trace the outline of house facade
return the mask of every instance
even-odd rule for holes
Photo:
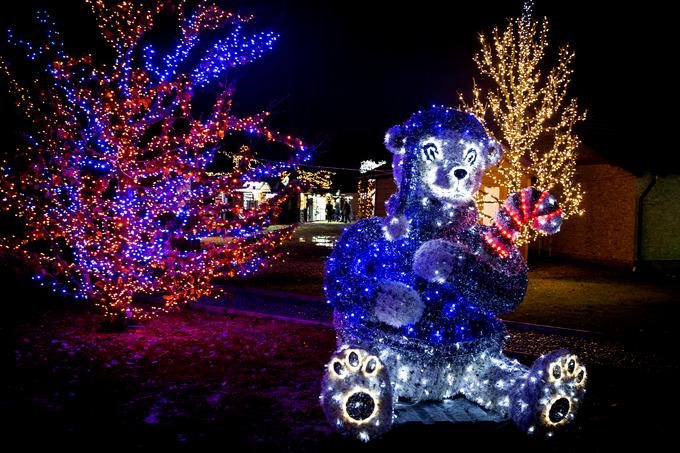
[[[585,193],[583,200],[584,215],[573,216],[564,222],[560,232],[553,236],[542,238],[531,245],[531,250],[539,255],[551,255],[622,267],[680,268],[680,175],[654,175],[649,173],[637,175],[609,161],[588,148],[583,147],[576,171],[576,179],[581,185]]]
[[[680,174],[653,175],[649,173],[637,175],[611,162],[587,147],[581,147],[575,177],[582,187],[585,194],[583,200],[584,215],[572,216],[564,222],[560,232],[552,236],[542,237],[529,245],[529,255],[553,256],[626,268],[680,269]],[[358,209],[366,217],[385,215],[385,202],[397,189],[390,171],[383,170],[364,174],[359,177]],[[504,187],[497,187],[488,175],[483,180],[485,199],[482,210],[482,221],[487,224],[499,208],[496,200],[504,200],[508,194]],[[527,257],[527,249],[522,252]]]

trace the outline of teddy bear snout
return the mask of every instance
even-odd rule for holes
[[[437,168],[435,175],[434,181],[434,185],[443,189],[448,189],[451,187],[451,183],[450,179],[449,174],[445,169],[441,168]]]

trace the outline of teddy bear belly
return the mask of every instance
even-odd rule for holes
[[[476,301],[468,301],[458,293],[457,289],[448,283],[430,283],[418,292],[426,305],[422,318],[414,324],[405,328],[405,336],[418,338],[436,344],[472,343],[483,337],[506,332],[501,322],[491,314],[485,313],[476,307],[480,304]]]
[[[366,348],[370,350],[374,347],[388,346],[393,350],[399,353],[436,356],[446,358],[451,358],[465,355],[490,348],[502,348],[505,340],[506,331],[501,321],[494,318],[487,318],[483,326],[479,324],[474,326],[453,322],[449,319],[443,320],[425,314],[423,320],[417,323],[399,328],[395,328],[380,322],[372,322],[365,319],[358,319],[350,314],[344,313],[337,310],[334,313],[334,325],[339,338],[339,343],[349,344]],[[457,336],[451,332],[460,331],[465,325],[470,326],[462,332],[474,332],[474,336],[468,334]],[[436,330],[440,330],[438,336]]]
[[[501,321],[495,318],[477,314],[461,315],[455,317],[443,316],[441,312],[426,309],[420,321],[397,328],[378,321],[370,321],[337,311],[337,315],[344,319],[342,327],[336,326],[336,330],[344,336],[360,340],[364,338],[369,340],[377,337],[390,344],[394,344],[397,349],[403,348],[408,349],[427,350],[446,355],[458,355],[459,351],[467,351],[474,348],[486,338],[504,338],[506,331]]]
[[[460,287],[448,282],[428,282],[416,276],[412,268],[414,252],[422,244],[423,238],[400,238],[396,241],[378,240],[364,253],[355,258],[352,275],[364,275],[370,278],[371,285],[377,287],[383,282],[398,282],[416,291],[423,302],[424,308],[422,316],[417,322],[397,328],[378,322],[371,322],[364,317],[352,315],[353,303],[348,299],[348,319],[361,323],[366,323],[376,329],[425,342],[429,344],[446,346],[454,344],[475,342],[478,338],[505,332],[502,326],[491,313],[485,313],[477,307],[486,305],[467,292],[463,295]]]

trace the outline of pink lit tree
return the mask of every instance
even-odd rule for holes
[[[183,2],[153,0],[140,2],[85,0],[91,7],[101,33],[113,52],[113,60],[101,63],[91,55],[69,56],[53,23],[45,13],[37,15],[48,38],[38,45],[9,36],[16,49],[42,70],[31,83],[22,83],[17,64],[11,66],[9,58],[0,57],[0,66],[27,126],[24,140],[13,157],[2,162],[0,186],[2,209],[17,216],[25,226],[20,234],[0,238],[0,252],[19,256],[35,269],[35,279],[60,291],[87,300],[104,309],[108,319],[146,318],[218,290],[210,282],[217,276],[245,275],[262,268],[279,256],[278,245],[291,235],[291,228],[268,228],[288,197],[300,189],[298,165],[310,158],[310,149],[299,139],[269,129],[265,124],[269,112],[240,117],[232,112],[233,86],[224,82],[230,69],[253,62],[270,50],[279,36],[271,32],[250,32],[252,16],[244,17],[203,2],[189,14]],[[275,178],[285,173],[291,182],[271,197],[249,210],[234,202],[219,207],[214,201],[219,193],[229,200],[248,182]],[[180,32],[170,52],[161,55],[146,37],[160,14],[175,16]],[[277,160],[256,160],[255,146],[233,146],[238,136],[253,142],[271,142],[287,155]],[[227,150],[233,157],[233,167],[219,174],[208,171],[216,152]],[[213,94],[212,106],[200,113],[194,99],[197,92]],[[161,303],[140,304],[136,295],[162,294]],[[200,43],[206,33],[221,36],[208,47]],[[203,241],[209,235],[219,240]]]

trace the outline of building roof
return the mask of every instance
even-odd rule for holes
[[[577,165],[597,165],[604,164],[617,165],[609,159],[603,155],[597,152],[591,148],[585,145],[581,144],[577,150],[578,154]]]
[[[263,192],[271,192],[271,186],[266,182],[254,181],[250,181],[245,183],[241,189],[237,189],[236,192],[256,192],[254,191]]]
[[[639,158],[634,160],[627,154],[623,153],[619,156],[613,155],[606,155],[595,150],[585,145],[581,144],[578,149],[579,155],[577,162],[578,165],[588,165],[609,164],[623,169],[636,176],[641,176],[647,173],[656,174],[660,176],[664,176],[672,174],[680,174],[680,167],[674,162],[672,157],[665,161],[658,159],[658,154],[650,153],[646,161]],[[633,142],[630,147],[636,146]]]

